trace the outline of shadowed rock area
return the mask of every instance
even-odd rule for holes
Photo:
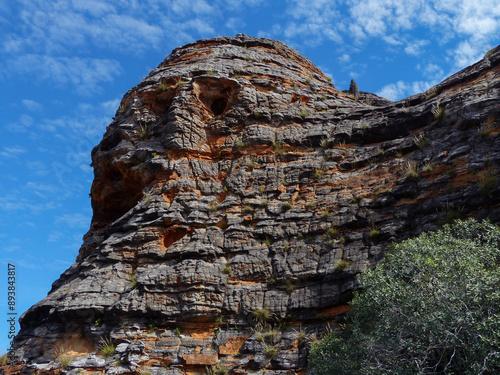
[[[95,178],[91,188],[93,219],[75,263],[55,281],[48,296],[24,313],[9,364],[0,368],[1,374],[205,374],[206,368],[216,364],[235,374],[305,374],[309,341],[337,326],[357,285],[356,274],[378,263],[391,243],[435,229],[457,218],[471,216],[500,224],[500,100],[500,48],[493,49],[480,62],[457,73],[430,90],[395,103],[362,91],[340,92],[314,64],[281,42],[239,35],[199,41],[174,50],[158,67],[124,96],[115,117],[92,155]]]

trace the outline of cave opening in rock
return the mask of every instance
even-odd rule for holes
[[[222,97],[215,99],[212,103],[210,107],[211,110],[215,116],[219,116],[219,115],[223,114],[226,108],[228,101],[225,97]]]
[[[230,106],[230,99],[235,97],[239,90],[238,83],[227,79],[218,79],[204,77],[197,79],[193,82],[194,92],[197,97],[206,109],[207,109],[215,116],[219,116],[224,114]]]

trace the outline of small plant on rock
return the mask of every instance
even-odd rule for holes
[[[317,168],[316,170],[315,168],[311,174],[311,177],[314,179],[319,179],[324,175],[325,171],[322,169]]]
[[[252,170],[256,167],[256,163],[254,161],[250,161],[248,164],[248,168],[251,170]]]
[[[152,333],[156,331],[157,330],[157,326],[153,323],[149,323],[147,327],[148,327],[147,330],[148,333]]]
[[[279,352],[279,347],[276,345],[264,345],[263,352],[265,356],[269,359],[272,359],[276,357]]]
[[[437,96],[438,92],[436,87],[432,87],[432,88],[426,91],[425,96],[426,94],[426,99],[428,100]]]
[[[305,117],[309,116],[309,112],[306,110],[301,110],[299,114],[302,118],[307,118]]]
[[[438,105],[434,105],[431,111],[435,119],[435,120],[440,121],[444,117],[445,111],[444,113],[444,108]]]
[[[413,137],[414,144],[422,150],[429,146],[431,143],[424,133],[421,133]]]
[[[305,204],[305,208],[309,209],[313,209],[314,208],[316,204],[315,200],[312,199],[308,200]]]
[[[325,149],[330,148],[331,144],[329,140],[328,142],[328,139],[322,139],[320,145],[323,149]]]
[[[132,274],[128,276],[128,280],[132,288],[133,289],[137,288],[138,284],[137,274],[133,273]]]
[[[481,138],[485,138],[487,137],[493,132],[494,128],[492,124],[490,123],[491,124],[485,123],[487,124],[482,124],[481,126],[477,128],[480,136]]]
[[[329,238],[333,240],[334,239],[338,236],[339,232],[337,228],[335,226],[331,226],[326,230],[326,234]]]
[[[73,357],[68,355],[58,356],[57,360],[59,364],[59,365],[62,369],[66,369],[73,360]]]
[[[149,135],[150,135],[148,126],[145,123],[144,125],[140,125],[139,130],[139,138],[141,139],[145,139],[149,137]]]
[[[346,268],[350,266],[351,262],[349,260],[343,259],[341,259],[335,262],[335,269],[338,271],[342,271],[346,269]]]
[[[183,77],[178,77],[178,78],[175,83],[175,87],[178,88],[179,88],[185,85],[187,83],[181,78]]]
[[[292,281],[286,280],[284,284],[284,288],[286,292],[288,295],[292,294],[295,289],[295,285],[291,282]]]
[[[273,312],[270,310],[266,308],[259,308],[252,311],[252,314],[255,320],[258,324],[264,325],[268,323],[274,316]]]
[[[72,352],[72,348],[68,347],[64,345],[63,345],[56,347],[54,350],[54,355],[56,359],[59,364],[59,367],[63,369],[67,368],[72,361],[73,361],[74,357],[67,353]]]
[[[264,242],[267,247],[270,247],[273,243],[273,239],[269,237],[266,237],[265,241]]]
[[[404,164],[403,164],[402,168],[405,173],[405,176],[412,179],[418,179],[419,175],[420,175],[418,169],[418,163],[415,161],[409,161]]]
[[[442,222],[442,224],[450,224],[459,219],[462,219],[465,215],[466,210],[464,206],[457,206],[448,202],[447,201],[446,206],[442,207],[441,211],[445,212],[445,216]]]
[[[166,91],[170,89],[170,85],[169,84],[165,82],[162,82],[158,85],[157,90],[161,92]]]
[[[369,230],[369,238],[373,239],[377,238],[380,234],[380,231],[379,227],[372,223]]]
[[[115,353],[116,345],[115,345],[110,337],[106,338],[101,338],[101,342],[99,346],[99,353],[103,356],[107,358],[113,356]]]
[[[486,172],[479,184],[479,188],[481,193],[485,196],[490,196],[493,189],[494,190],[498,185],[498,179],[496,175],[490,172]]]
[[[282,143],[278,141],[274,141],[273,143],[273,147],[274,151],[277,155],[281,155],[285,152],[283,148],[283,144]]]
[[[229,369],[220,364],[216,364],[206,368],[206,375],[226,375],[229,373]]]
[[[216,201],[211,201],[208,206],[210,211],[212,212],[216,212],[218,209],[218,205]]]
[[[221,272],[226,275],[232,274],[231,273],[232,270],[230,264],[228,263],[227,262]]]

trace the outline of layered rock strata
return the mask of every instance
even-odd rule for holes
[[[500,166],[500,49],[492,50],[482,61],[452,76],[429,91],[394,103],[362,91],[356,99],[348,92],[340,92],[314,64],[281,42],[240,35],[199,41],[177,49],[126,95],[99,145],[91,152],[95,176],[91,191],[94,215],[75,264],[60,276],[47,297],[23,314],[14,355],[4,373],[131,374],[200,374],[229,368],[231,374],[283,374],[305,373],[308,343],[336,325],[358,285],[355,275],[380,261],[389,244],[436,228],[459,217],[470,216],[500,222],[500,192],[498,174]]]

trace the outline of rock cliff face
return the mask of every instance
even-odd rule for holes
[[[10,366],[2,368],[5,373],[132,374],[203,374],[209,366],[214,373],[248,374],[283,374],[305,373],[308,343],[337,324],[357,286],[356,274],[377,264],[392,241],[398,241],[435,228],[458,217],[471,216],[500,223],[500,193],[498,174],[500,166],[500,48],[491,51],[482,61],[452,76],[429,91],[394,103],[362,91],[355,98],[348,92],[340,92],[317,67],[281,42],[238,35],[199,41],[177,49],[125,95],[116,116],[92,154],[95,177],[91,191],[94,216],[75,264],[55,282],[48,296],[24,313]],[[100,349],[113,347],[107,358]]]

